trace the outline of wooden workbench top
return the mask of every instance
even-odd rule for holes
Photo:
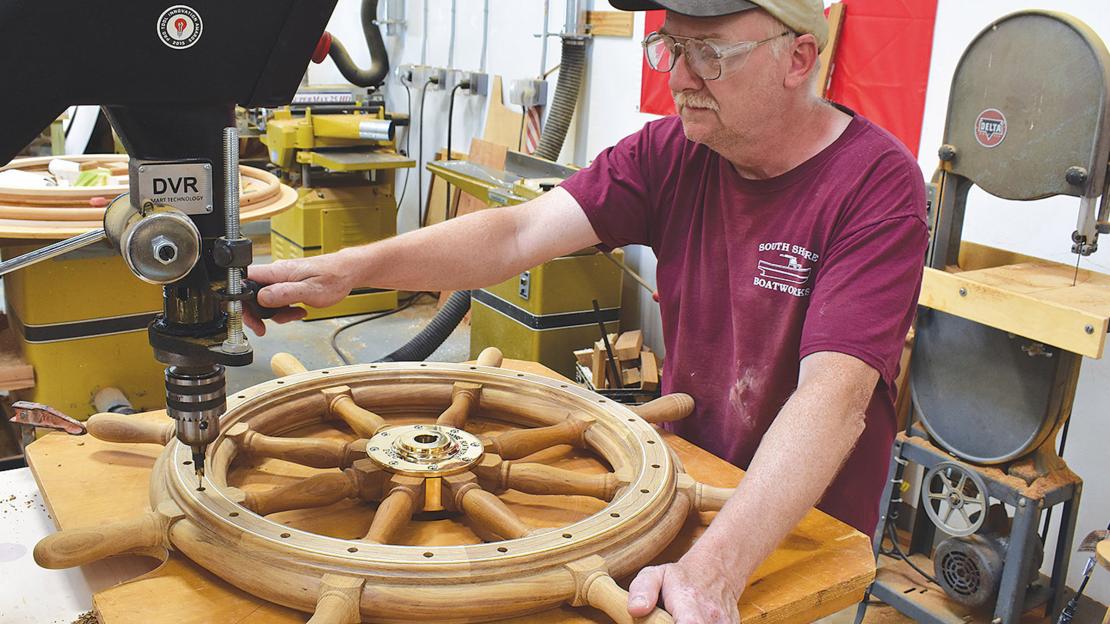
[[[823,513],[813,509],[754,575],[739,604],[743,622],[808,622],[859,602],[875,574],[869,539],[861,533]],[[89,436],[76,437],[54,432],[27,447],[27,459],[58,527],[69,528],[101,524],[140,515],[147,509],[150,472],[161,447],[153,445],[126,445],[103,442]],[[145,575],[93,595],[94,608],[104,624],[158,623],[301,623],[308,615],[266,602],[231,586],[174,551],[162,565]],[[672,434],[663,434],[689,474],[708,484],[729,487],[737,485],[744,472]],[[281,520],[293,526],[326,532],[345,531],[341,523],[364,523],[365,513],[359,513],[354,502],[325,508],[288,512]],[[566,607],[545,613],[505,621],[515,623],[608,623],[603,613]],[[263,460],[240,486],[246,489],[271,487],[292,478],[277,468],[292,466],[276,460]],[[686,551],[703,529],[693,518],[658,560],[673,561]],[[569,521],[566,509],[523,503],[522,518],[537,523]],[[505,367],[556,377],[555,373],[533,363],[505,360]],[[564,451],[565,457],[551,456],[551,463],[588,469],[584,459]],[[430,521],[425,532],[414,537],[447,539],[444,524]],[[142,558],[116,557],[119,570],[135,570]],[[166,418],[163,412],[149,412],[134,417],[153,420]]]

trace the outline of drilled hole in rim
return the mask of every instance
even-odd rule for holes
[[[650,493],[650,490],[646,489],[642,489],[641,488],[640,493],[646,494]]]
[[[428,365],[425,363],[421,363],[420,365],[421,367],[425,367]]]
[[[497,548],[498,552],[504,553],[508,552],[508,548],[504,547],[499,547]]]
[[[661,466],[658,464],[652,464],[651,467],[655,469],[659,469]]]
[[[240,513],[236,512],[230,512],[229,515],[229,517],[238,517]]]
[[[191,465],[192,463],[192,461],[191,460],[187,460],[183,462],[183,465]]]
[[[597,402],[601,403],[605,403],[606,401],[605,399],[601,399]]]
[[[368,368],[375,369],[379,366],[375,365],[370,365],[370,367]]]
[[[358,552],[358,548],[354,547],[351,547],[346,550],[350,553],[354,553]]]
[[[325,375],[330,373],[328,372],[330,371],[324,370],[322,371],[320,371],[320,373]]]
[[[572,538],[572,534],[568,533],[561,534],[563,538],[570,539]]]
[[[565,384],[561,384],[560,387],[561,388],[566,388],[569,386]]]
[[[614,512],[609,515],[614,518],[619,518],[620,516],[620,514],[616,512]]]
[[[244,395],[237,395],[236,399],[237,398],[240,399],[244,399],[247,397]]]
[[[522,373],[517,373],[516,377],[524,377],[524,374]]]
[[[281,380],[277,380],[276,383],[278,384],[282,384],[285,382]]]
[[[426,558],[430,558],[434,557],[434,553],[430,552],[426,552],[422,555]]]
[[[283,533],[279,535],[282,538],[288,538],[292,535],[289,533]]]
[[[655,441],[653,440],[647,440],[646,442],[649,444],[655,444]]]
[[[628,418],[627,421],[630,422],[636,422],[636,418]]]
[[[472,370],[477,370],[477,366],[470,366],[469,369]]]
[[[439,439],[437,435],[431,434],[421,434],[414,437],[415,441],[422,444],[429,444],[435,442]]]

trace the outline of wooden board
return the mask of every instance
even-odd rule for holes
[[[845,8],[843,2],[836,2],[829,7],[827,18],[829,35],[827,43],[820,55],[821,64],[815,88],[818,96],[824,98],[827,93],[833,70],[833,61],[838,45],[840,33],[844,18]]]
[[[590,36],[606,36],[627,38],[633,36],[633,30],[634,18],[633,13],[625,11],[587,11],[586,22]]]
[[[501,76],[493,75],[491,82],[491,88],[487,116],[482,138],[486,141],[502,145],[515,150],[521,145],[523,112],[517,111],[504,104],[502,82]]]
[[[840,610],[860,601],[875,572],[868,538],[846,525],[814,509],[756,572],[740,603],[743,622],[808,622]],[[76,437],[50,433],[28,447],[26,456],[53,518],[60,527],[81,527],[138,516],[145,510],[150,470],[161,448],[153,445],[122,445],[102,442],[88,436]],[[170,553],[164,564],[148,574],[94,594],[93,603],[103,624],[127,624],[134,622],[178,624],[224,622],[283,624],[306,622],[307,615],[260,600],[225,583],[177,553]],[[709,484],[727,487],[737,485],[744,472],[675,436],[663,434],[690,474]],[[280,520],[294,526],[326,527],[327,532],[360,533],[368,519],[352,502],[325,508],[284,513]],[[508,504],[518,504],[524,518],[531,523],[554,525],[567,522],[574,505],[536,505],[531,501],[514,499],[519,493],[507,493]],[[506,621],[514,624],[537,623],[583,624],[609,622],[600,612],[564,607],[544,613]],[[605,471],[595,460],[577,456],[566,447],[556,447],[532,457],[544,463]],[[289,481],[276,467],[292,465],[265,459],[243,487],[250,489]],[[673,561],[686,551],[704,528],[693,517],[658,561]],[[428,523],[420,539],[449,540],[458,529],[447,521]],[[555,373],[535,363],[505,360],[505,367],[559,378]],[[162,412],[150,412],[136,417],[151,420],[165,419]],[[111,559],[123,568],[137,557]]]

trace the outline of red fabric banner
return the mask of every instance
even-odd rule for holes
[[[845,15],[841,30],[828,97],[856,111],[894,134],[916,155],[920,141],[937,5],[937,0],[843,0]],[[640,111],[668,116],[675,113],[666,75],[651,70],[644,61]],[[645,35],[660,28],[665,16],[664,11],[649,11],[645,17]]]

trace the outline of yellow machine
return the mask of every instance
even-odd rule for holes
[[[487,346],[498,346],[506,357],[537,361],[568,377],[575,376],[574,350],[593,343],[601,337],[593,301],[597,300],[607,332],[618,332],[623,274],[619,267],[593,248],[544,263],[499,284],[472,292],[470,354],[473,359]],[[511,151],[507,154],[506,171],[497,171],[464,161],[429,162],[428,169],[451,184],[493,206],[515,205],[538,196],[573,173],[573,169],[531,156]]]
[[[317,92],[299,94],[292,106],[273,111],[265,121],[261,140],[267,146],[270,160],[283,170],[283,178],[297,185],[299,197],[295,207],[271,219],[271,254],[274,260],[314,256],[391,237],[396,234],[395,169],[415,167],[415,161],[396,153],[395,129],[399,121],[384,111],[384,100],[376,95],[362,101],[347,92]],[[327,318],[391,309],[397,306],[397,291],[367,289],[355,291],[343,301],[327,308],[308,308],[307,319]]]
[[[92,399],[96,392],[107,386],[119,388],[137,410],[157,409],[165,405],[164,366],[155,360],[148,341],[147,326],[162,307],[161,287],[137,280],[118,253],[106,247],[91,247],[32,265],[4,276],[4,291],[8,315],[24,359],[36,370],[36,380],[33,388],[16,392],[18,398],[46,404],[76,418],[83,419],[95,412]],[[3,258],[7,259],[33,250],[41,245],[3,248]]]

